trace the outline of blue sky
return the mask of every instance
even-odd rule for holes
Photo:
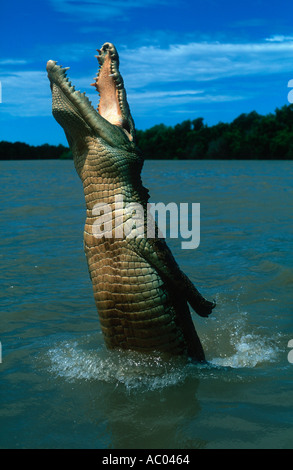
[[[120,69],[124,79],[131,110],[137,129],[145,129],[160,123],[173,125],[187,119],[202,117],[208,125],[231,121],[240,114],[255,110],[261,114],[266,114],[288,103],[288,83],[293,77],[293,2],[281,0],[277,1],[249,0],[243,1],[225,0],[88,0],[83,2],[75,0],[9,1],[1,1],[0,62],[0,79],[2,87],[2,102],[0,106],[0,140],[20,141],[35,145],[46,143],[67,145],[63,131],[52,116],[50,90],[46,72],[46,62],[50,59],[57,60],[59,64],[70,67],[68,74],[76,88],[86,92],[93,104],[97,104],[98,96],[90,85],[98,69],[98,63],[94,57],[97,48],[107,41],[114,43],[120,55]]]

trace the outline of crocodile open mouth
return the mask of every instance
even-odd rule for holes
[[[53,96],[53,114],[58,113],[58,100],[61,96],[69,104],[71,103],[76,113],[91,127],[96,127],[92,124],[98,119],[97,115],[101,116],[110,123],[116,126],[124,131],[130,141],[134,140],[134,124],[130,112],[126,96],[123,80],[119,70],[119,59],[118,54],[114,46],[110,43],[105,43],[99,51],[99,55],[97,57],[100,67],[92,85],[94,85],[100,96],[99,104],[96,110],[86,95],[75,89],[67,76],[68,67],[59,66],[56,61],[49,60],[47,64],[47,70]]]
[[[105,43],[100,50],[96,50],[100,53],[97,57],[100,67],[94,82],[95,83],[90,84],[96,88],[100,95],[100,99],[98,109],[99,114],[113,124],[121,127],[130,133],[129,125],[126,118],[127,117],[122,115],[129,110],[122,109],[127,105],[123,80],[119,70],[119,59],[118,54],[114,46],[110,43]]]

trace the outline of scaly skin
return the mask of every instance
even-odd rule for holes
[[[188,306],[188,302],[200,316],[209,316],[215,304],[204,299],[184,273],[180,269],[163,239],[159,238],[147,238],[145,229],[145,236],[130,238],[118,237],[112,226],[103,237],[98,238],[95,234],[94,223],[97,219],[94,207],[97,203],[108,203],[113,211],[112,217],[121,215],[121,209],[115,205],[115,196],[123,197],[123,204],[140,203],[146,216],[147,211],[148,191],[143,187],[140,176],[143,163],[143,158],[135,143],[135,129],[127,101],[122,78],[119,71],[119,61],[117,51],[111,43],[104,43],[97,57],[100,64],[100,69],[93,84],[100,94],[100,101],[97,112],[92,106],[87,97],[74,89],[68,81],[66,70],[51,60],[46,64],[52,92],[53,106],[53,115],[63,128],[73,154],[75,167],[83,183],[87,213],[84,235],[84,247],[101,325],[107,347],[137,350],[143,352],[158,351],[173,355],[187,355],[198,361],[204,361],[205,357],[203,349],[195,329]],[[129,216],[125,215],[119,221],[123,225]]]

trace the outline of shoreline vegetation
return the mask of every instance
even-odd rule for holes
[[[293,104],[276,109],[274,113],[263,116],[254,111],[247,114],[242,114],[229,124],[221,122],[213,126],[206,125],[202,117],[191,120],[187,120],[173,126],[167,126],[163,124],[156,125],[146,130],[137,130],[137,143],[146,159],[167,159],[188,160],[219,159],[273,160],[278,159],[293,160]],[[0,141],[0,160],[72,159],[72,154],[69,148],[61,144],[57,146],[46,144],[35,146],[20,142],[13,143],[5,141]]]

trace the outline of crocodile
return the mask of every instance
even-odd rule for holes
[[[119,70],[119,56],[114,45],[107,41],[98,51],[99,68],[92,84],[100,95],[98,107],[94,108],[86,95],[75,89],[67,75],[68,67],[63,67],[53,60],[47,61],[47,69],[52,95],[52,114],[63,129],[72,152],[75,168],[83,184],[86,208],[86,218],[84,232],[84,248],[93,289],[94,297],[106,346],[110,349],[133,350],[148,354],[155,352],[169,356],[184,356],[198,362],[206,361],[204,350],[194,325],[189,306],[201,317],[209,316],[216,303],[206,300],[180,268],[167,244],[157,229],[151,238],[143,227],[143,236],[117,236],[112,224],[104,224],[103,236],[98,236],[94,229],[97,218],[97,205],[104,204],[111,208],[115,217],[123,224],[130,217],[128,211],[123,216],[115,204],[117,197],[123,198],[123,207],[132,203],[140,204],[147,216],[149,193],[142,183],[141,174],[144,158],[137,145],[135,127],[129,106],[123,80]]]

